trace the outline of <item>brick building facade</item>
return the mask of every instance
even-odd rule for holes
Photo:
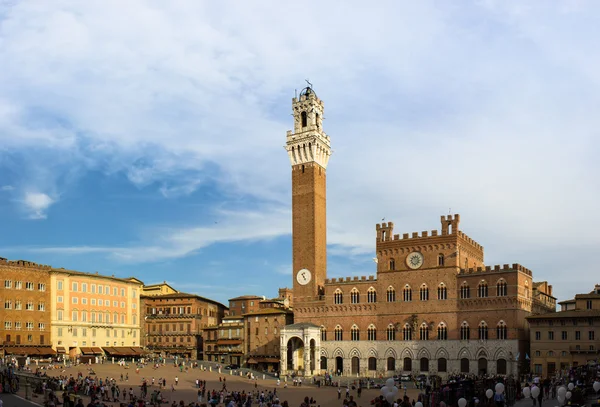
[[[546,284],[534,284],[541,297],[533,297],[533,272],[518,264],[485,267],[483,247],[460,230],[460,215],[441,216],[441,230],[394,234],[393,222],[376,224],[376,250],[377,275],[328,279],[326,273],[326,170],[331,152],[330,139],[322,130],[323,103],[309,86],[292,101],[295,130],[287,133],[287,149],[292,167],[293,281],[294,325],[282,331],[280,345],[282,372],[293,371],[308,375],[329,371],[350,375],[370,376],[402,372],[446,375],[451,372],[501,374],[517,373],[517,355],[524,357],[529,339],[526,318],[534,309],[544,313],[554,311],[551,287]]]
[[[0,301],[0,352],[6,355],[42,357],[51,355],[55,353],[51,347],[51,325],[50,312],[51,302],[50,271],[51,267],[21,260],[10,261],[0,257]]]
[[[155,353],[167,356],[181,356],[199,360],[203,360],[205,347],[203,339],[203,333],[206,328],[218,325],[222,320],[227,309],[223,304],[194,294],[177,292],[168,294],[142,295],[143,323],[143,343],[147,348]]]

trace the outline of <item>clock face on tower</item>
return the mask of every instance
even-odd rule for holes
[[[423,257],[422,253],[418,252],[411,252],[406,258],[406,263],[409,268],[413,269],[417,269],[421,267],[423,263]]]
[[[311,276],[312,278],[311,272],[307,269],[302,269],[297,272],[296,278],[297,282],[301,285],[305,285],[308,284],[311,280]]]

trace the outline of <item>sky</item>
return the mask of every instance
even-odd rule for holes
[[[148,284],[166,281],[176,288],[224,302],[237,295],[252,294],[276,297],[278,287],[291,287],[291,169],[284,147],[286,131],[292,128],[291,98],[310,81],[325,105],[324,129],[331,138],[333,153],[328,168],[328,277],[374,275],[375,224],[384,218],[395,223],[394,233],[439,229],[439,215],[460,213],[462,230],[485,247],[486,265],[519,263],[532,270],[535,281],[549,281],[560,301],[590,290],[599,282],[600,217],[599,213],[600,93],[599,2],[497,1],[327,1],[280,2],[138,1],[0,1],[0,257],[122,277],[135,276]]]

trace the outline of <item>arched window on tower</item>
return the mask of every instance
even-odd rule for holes
[[[429,326],[425,323],[424,323],[420,326],[419,335],[419,339],[422,340],[429,340]]]
[[[405,324],[403,328],[403,340],[406,341],[411,341],[412,339],[412,328],[409,324]]]
[[[395,293],[395,289],[391,286],[389,286],[387,290],[387,302],[395,302],[396,300]]]
[[[470,329],[468,324],[465,320],[461,325],[460,332],[460,339],[463,340],[469,340],[470,338]]]
[[[439,254],[438,257],[438,266],[444,266],[444,254]]]
[[[301,114],[301,123],[302,127],[307,127],[307,114],[304,110]]]
[[[441,322],[438,326],[437,333],[437,339],[440,340],[447,340],[447,327],[445,323]]]
[[[501,297],[502,296],[507,296],[507,284],[505,280],[504,279],[500,279],[497,283],[496,287],[497,289],[497,296]]]
[[[351,303],[354,304],[358,304],[360,299],[360,295],[358,290],[355,288],[353,288],[350,295],[351,295]]]
[[[370,287],[367,293],[367,302],[370,303],[375,303],[376,301],[376,290],[372,287]]]
[[[486,281],[484,280],[483,280],[479,283],[478,288],[478,297],[481,298],[487,298],[488,296],[488,285]]]
[[[395,339],[395,333],[396,331],[393,325],[394,324],[389,324],[387,328],[387,340],[390,341],[394,341]]]
[[[334,334],[334,340],[337,341],[342,341],[343,339],[343,330],[340,325],[338,325],[335,327]]]
[[[367,334],[367,339],[370,341],[375,341],[376,339],[376,327],[372,324],[368,327]]]
[[[354,341],[359,341],[360,339],[360,331],[357,325],[353,325],[351,329],[351,340]]]
[[[444,283],[440,283],[438,287],[438,300],[446,300],[447,298],[447,288]]]
[[[389,262],[389,270],[391,271],[395,270],[395,259],[393,258],[391,258]]]
[[[338,288],[334,293],[334,304],[342,304],[343,302],[343,295],[342,291]]]
[[[327,331],[325,326],[321,326],[320,330],[321,336],[321,341],[326,341],[327,339]]]
[[[507,327],[505,322],[504,321],[500,321],[497,326],[497,339],[504,340],[508,339],[507,338]]]
[[[525,298],[527,298],[527,300],[530,296],[529,287],[528,281],[525,281],[524,288],[525,294]]]
[[[481,321],[478,328],[478,334],[479,340],[487,340],[488,338],[488,327],[485,321]]]

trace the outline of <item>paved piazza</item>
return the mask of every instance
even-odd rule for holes
[[[227,371],[220,374],[214,371],[202,371],[198,368],[182,372],[172,364],[162,365],[157,369],[147,366],[139,370],[137,375],[134,367],[127,369],[116,364],[98,364],[92,366],[98,378],[116,378],[118,386],[122,389],[132,387],[138,396],[142,379],[146,378],[150,385],[153,376],[158,384],[159,377],[167,378],[167,388],[162,391],[165,398],[171,402],[164,406],[170,406],[172,402],[182,400],[187,403],[197,400],[197,390],[195,386],[195,379],[207,381],[207,391],[222,389],[219,377],[225,378],[228,391],[254,391],[255,381],[232,375]],[[282,403],[286,399],[291,407],[299,406],[305,397],[313,397],[317,402],[317,406],[332,406],[342,405],[341,400],[337,400],[337,387],[319,387],[307,383],[310,379],[305,379],[301,387],[295,387],[288,381],[288,387],[284,388],[283,380],[278,388],[274,379],[259,380],[256,382],[258,390],[267,392],[277,389],[277,393]],[[357,392],[351,390],[351,394],[357,401],[359,406],[369,406],[371,400],[380,395],[380,391],[376,389],[363,389],[361,398],[357,400]],[[49,376],[70,375],[76,376],[80,371],[84,376],[88,373],[87,366],[82,365],[61,370],[52,370],[48,372]],[[415,388],[407,389],[407,394],[412,398],[417,398],[418,392]],[[345,394],[345,386],[349,379],[343,378],[342,383],[342,400]],[[175,381],[176,375],[179,379],[179,383],[174,392],[171,391],[171,386]],[[120,381],[120,374],[129,374],[129,381],[125,382]],[[159,386],[149,386],[148,395]],[[110,406],[118,406],[117,403],[106,403]],[[402,389],[398,394],[403,394]]]

